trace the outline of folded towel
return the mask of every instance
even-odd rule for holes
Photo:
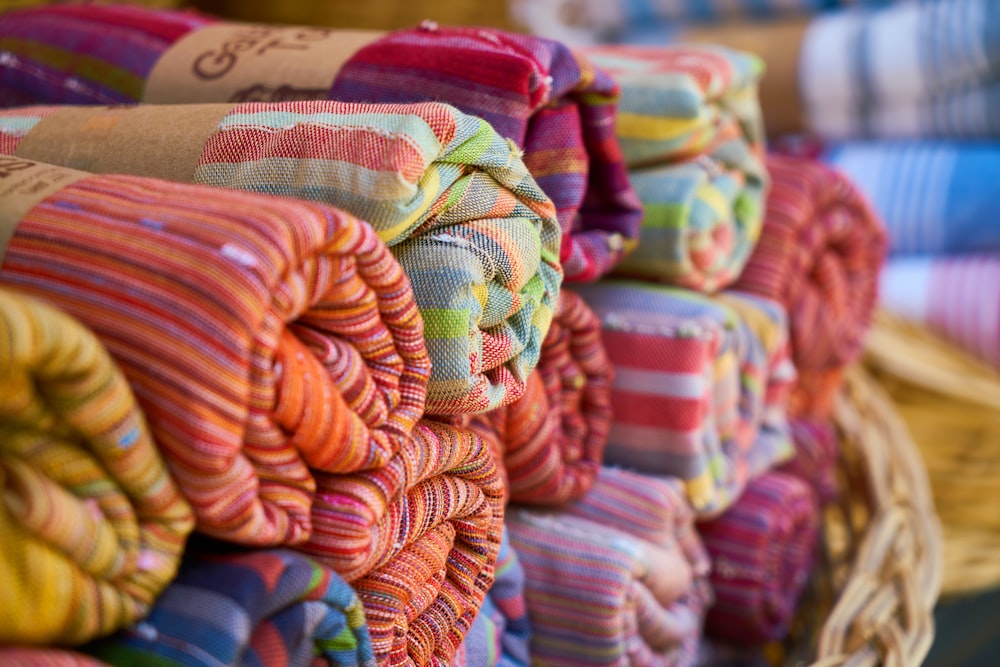
[[[159,593],[176,573],[186,537],[194,524],[190,506],[182,498],[153,443],[147,424],[123,375],[96,337],[77,321],[46,304],[5,288],[0,291],[0,486],[3,490],[0,519],[0,644],[77,644],[109,633],[144,616]],[[35,653],[30,663],[22,655],[17,664],[43,664]]]
[[[124,109],[85,107],[36,107],[0,112],[0,151],[97,172],[123,172],[329,202],[369,222],[404,267],[425,323],[424,335],[433,365],[428,389],[427,412],[448,414],[488,410],[518,398],[536,362],[556,304],[562,275],[558,259],[560,232],[552,206],[513,149],[486,122],[442,104],[371,105],[322,102],[274,104],[141,106]]]
[[[642,472],[674,476],[683,481],[689,498],[702,518],[723,510],[738,496],[746,482],[791,454],[783,403],[795,376],[788,358],[787,323],[779,304],[734,293],[715,299],[688,291],[641,282],[605,281],[575,288],[602,321],[604,344],[615,371],[612,392],[613,419],[605,452],[605,462],[627,466]]]
[[[640,204],[630,186],[614,127],[619,88],[605,72],[557,41],[489,28],[443,27],[429,21],[414,29],[395,32],[360,49],[343,65],[332,88],[332,97],[341,101],[399,103],[429,101],[446,102],[490,122],[499,134],[524,149],[524,160],[541,187],[554,201],[563,233],[561,257],[567,280],[588,281],[607,273],[635,243],[641,213]]]
[[[335,573],[306,557],[287,550],[265,550],[234,554],[212,553],[192,548],[175,580],[157,600],[149,615],[128,629],[85,647],[88,652],[112,665],[174,665],[188,667],[212,667],[246,665],[266,667],[308,667],[318,660],[333,667],[374,667],[375,662],[360,600],[350,586]]]
[[[564,289],[560,295],[559,306],[544,344],[538,367],[528,379],[525,395],[510,405],[464,420],[463,425],[473,429],[487,441],[501,466],[510,500],[517,503],[557,505],[586,494],[593,482],[601,463],[611,420],[610,393],[613,370],[602,342],[599,320],[578,295]]]
[[[815,494],[821,507],[831,503],[839,497],[840,489],[837,472],[838,466],[839,446],[835,429],[832,422],[803,419],[793,419],[789,422],[794,448],[794,456],[778,468],[779,471],[798,478],[806,482]]]
[[[527,667],[531,664],[529,650],[531,629],[524,598],[525,575],[516,553],[510,545],[509,534],[505,531],[497,560],[495,581],[483,603],[482,608],[460,651],[461,658],[452,663],[452,667]]]
[[[890,260],[881,276],[881,307],[909,320],[925,325],[941,337],[1000,371],[1000,301],[996,292],[1000,284],[1000,254],[971,254],[948,257],[899,258]]]
[[[760,233],[768,177],[763,164],[763,130],[755,86],[761,73],[760,62],[752,55],[719,47],[692,44],[669,47],[637,47],[607,46],[584,49],[584,53],[607,71],[623,87],[616,130],[630,169],[629,175],[645,209],[638,245],[617,267],[616,273],[671,283],[712,293],[736,279]]]
[[[889,235],[891,254],[896,255],[931,254],[935,255],[1000,251],[1000,225],[990,223],[996,207],[996,184],[994,176],[1000,168],[1000,143],[929,141],[901,142],[856,142],[833,145],[821,156],[846,174],[867,198],[884,223]]]
[[[819,514],[815,497],[804,481],[781,473],[771,472],[751,482],[740,499],[724,514],[716,520],[700,524],[699,531],[713,562],[711,581],[716,599],[706,618],[706,633],[729,641],[747,644],[761,644],[784,637],[789,624],[795,613],[799,597],[810,575],[819,528]]]
[[[313,538],[298,548],[333,568],[354,586],[363,602],[374,652],[380,665],[448,665],[473,622],[494,579],[494,570],[501,539],[504,491],[498,468],[486,444],[470,431],[422,420],[400,452],[380,470],[346,475],[316,473],[317,492],[313,510]]]
[[[525,595],[532,628],[531,655],[533,665],[691,665],[694,659],[685,648],[700,630],[699,615],[678,604],[678,570],[683,570],[684,558],[678,553],[617,530],[576,517],[518,509],[510,511],[505,522],[526,574]]]
[[[794,402],[794,413],[824,419],[828,418],[839,382],[824,380],[828,376],[839,377],[840,370],[859,358],[877,299],[878,275],[886,253],[887,238],[879,220],[858,190],[845,175],[812,160],[772,155],[766,162],[772,178],[763,230],[759,242],[734,288],[776,300],[788,310],[793,359],[800,378]]]
[[[107,664],[89,656],[69,651],[52,648],[36,648],[0,647],[0,663],[6,667],[108,667]]]
[[[149,420],[152,434],[181,490],[195,508],[200,531],[225,539],[255,545],[295,544],[308,538],[315,481],[309,468],[345,473],[385,466],[403,445],[421,414],[429,366],[421,321],[405,274],[370,226],[336,209],[319,204],[129,176],[97,176],[12,158],[3,163],[28,179],[25,190],[65,176],[81,178],[47,196],[24,213],[10,241],[0,275],[0,283],[45,298],[91,327],[121,366]],[[11,212],[17,198],[0,197],[0,213]]]

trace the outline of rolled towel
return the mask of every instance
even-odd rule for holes
[[[996,291],[1000,282],[1000,253],[994,254],[972,254],[947,257],[939,256],[890,259],[881,276],[881,306],[891,312],[927,327],[948,341],[1000,371],[1000,300]]]
[[[509,535],[505,530],[497,561],[495,581],[483,603],[482,608],[460,651],[461,658],[452,663],[452,667],[529,667],[531,628],[524,597],[525,574],[516,553],[510,545]]]
[[[706,621],[706,633],[724,640],[746,644],[761,644],[784,637],[812,568],[819,529],[819,513],[815,497],[805,482],[783,473],[771,472],[751,482],[740,499],[719,519],[699,524],[699,532],[714,564],[710,578],[716,602],[709,611]]]
[[[364,605],[374,652],[380,665],[449,665],[473,622],[494,579],[494,569],[500,547],[504,501],[503,481],[487,445],[470,431],[422,420],[405,446],[383,469],[349,475],[316,474],[317,487],[311,540],[298,548],[339,572],[357,591]]]
[[[623,87],[616,128],[634,185],[645,210],[637,247],[615,268],[618,274],[670,283],[706,292],[718,291],[736,279],[760,234],[768,177],[763,164],[763,127],[756,93],[761,63],[752,55],[715,46],[690,44],[667,47],[604,46],[585,49],[584,53],[607,71]]]
[[[879,272],[884,261],[888,240],[879,219],[849,177],[813,160],[773,155],[766,160],[772,179],[763,231],[755,249],[734,288],[766,297],[782,304],[788,312],[793,360],[800,376],[793,407],[795,414],[823,420],[829,417],[842,369],[859,358],[877,300]]]
[[[850,141],[828,147],[821,156],[844,173],[868,200],[881,219],[888,233],[890,252],[892,256],[925,255],[940,255],[1000,252],[1000,225],[984,223],[993,213],[996,202],[996,185],[992,175],[1000,169],[1000,143],[989,142],[919,141]]]
[[[194,523],[191,509],[167,471],[130,387],[100,341],[78,321],[47,304],[6,288],[0,290],[0,486],[3,490],[0,515],[0,645],[74,645],[110,633],[143,617],[177,570],[186,539]],[[2,664],[44,664],[39,653],[11,657],[0,652]],[[44,662],[72,664],[69,659],[47,656]]]
[[[532,665],[690,665],[693,659],[684,648],[700,629],[697,615],[677,604],[679,570],[683,570],[684,560],[679,554],[623,532],[587,520],[561,514],[517,509],[510,511],[505,522],[526,574],[525,596],[532,627],[531,653]]]
[[[89,107],[33,107],[0,112],[0,151],[23,157],[40,156],[51,163],[98,172],[123,172],[327,202],[367,221],[390,247],[409,278],[425,324],[424,335],[432,363],[426,411],[447,414],[484,411],[515,400],[523,393],[525,380],[535,366],[556,305],[562,276],[559,260],[560,231],[551,203],[534,181],[516,151],[485,122],[442,104],[372,105],[325,102],[300,102],[283,104],[139,106],[125,109]]]
[[[465,424],[487,439],[503,471],[510,502],[557,505],[586,494],[593,483],[601,463],[611,421],[611,381],[613,370],[602,341],[599,320],[578,295],[563,289],[552,326],[545,340],[539,366],[528,380],[525,396],[510,405],[465,420]]]
[[[318,660],[334,667],[372,667],[376,665],[360,599],[354,591],[339,575],[300,554],[282,549],[232,553],[213,553],[193,547],[174,581],[157,600],[149,615],[129,628],[86,647],[87,652],[112,665],[128,666],[148,664],[202,667],[257,665],[269,667],[308,667]]]
[[[840,493],[840,485],[837,472],[839,449],[837,434],[832,422],[803,419],[790,419],[790,425],[795,453],[793,457],[778,468],[779,471],[798,478],[806,482],[814,492],[820,505],[825,506],[836,500]]]
[[[636,244],[642,208],[630,184],[614,127],[619,88],[606,73],[581,54],[556,41],[489,28],[445,27],[427,20],[417,28],[395,32],[361,48],[341,68],[332,89],[332,98],[344,101],[397,103],[440,101],[487,120],[500,134],[522,148],[526,165],[555,204],[563,233],[561,258],[567,281],[590,281],[608,272]]]
[[[16,224],[0,273],[0,283],[48,300],[91,327],[121,367],[149,421],[151,432],[180,488],[195,509],[199,531],[232,541],[257,545],[297,544],[310,537],[310,511],[316,486],[310,468],[343,473],[383,467],[397,454],[422,414],[429,366],[421,321],[405,274],[370,226],[341,211],[319,204],[129,176],[90,175],[13,158],[0,161],[11,174],[0,202],[0,213]],[[36,197],[18,198],[16,193],[37,191]]]
[[[214,22],[188,13],[99,6],[81,9],[56,7],[9,14],[0,28],[0,41],[9,56],[0,62],[0,93],[9,92],[9,104],[141,102],[171,103],[315,100],[374,103],[445,102],[489,122],[504,137],[523,149],[526,164],[555,204],[562,231],[562,262],[568,279],[589,280],[607,272],[633,244],[637,236],[641,207],[631,188],[614,133],[614,116],[619,90],[607,75],[559,42],[487,28],[440,27],[427,20],[418,28],[388,34],[370,31]]]
[[[688,291],[647,283],[611,280],[575,288],[601,320],[603,342],[616,372],[612,388],[612,424],[605,452],[605,463],[623,465],[645,473],[674,476],[683,481],[687,495],[702,519],[724,510],[739,494],[748,481],[792,454],[783,398],[795,377],[787,353],[787,323],[779,304],[730,292],[716,299]]]

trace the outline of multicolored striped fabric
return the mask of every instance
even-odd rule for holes
[[[317,490],[312,516],[313,532],[310,541],[298,548],[340,573],[356,589],[364,605],[374,652],[380,665],[448,665],[473,622],[494,579],[494,571],[501,540],[504,500],[502,477],[486,444],[470,431],[422,420],[399,453],[383,469],[350,475],[316,474]]]
[[[810,488],[800,479],[772,471],[751,482],[742,497],[719,519],[698,525],[701,537],[711,556],[713,565],[711,580],[716,599],[706,618],[706,634],[744,644],[760,644],[783,637],[796,610],[799,597],[811,572],[819,528],[819,514],[816,500]]]
[[[773,155],[766,160],[772,179],[762,236],[734,288],[778,301],[788,310],[793,358],[801,378],[794,403],[796,414],[827,419],[836,384],[822,382],[823,376],[836,372],[859,358],[877,299],[879,274],[889,242],[877,216],[849,179],[837,171],[812,160]]]
[[[939,0],[932,2],[909,2],[871,11],[842,12],[819,16],[809,24],[802,45],[798,70],[799,85],[810,129],[824,138],[847,139],[861,137],[959,137],[980,138],[1000,136],[1000,39],[1000,5],[993,0]]]
[[[104,156],[101,170],[128,169],[156,177],[161,166],[191,150],[201,156],[191,165],[192,181],[207,185],[318,200],[337,206],[369,222],[404,267],[425,324],[424,335],[433,366],[428,388],[427,412],[449,414],[485,411],[517,399],[536,363],[556,305],[562,276],[559,260],[560,230],[551,201],[540,190],[514,147],[502,139],[486,122],[443,104],[397,105],[352,104],[324,102],[252,103],[216,108],[205,105],[159,107],[166,115],[212,113],[222,122],[210,118],[206,127],[134,125],[136,145],[153,142],[164,147],[157,160],[141,161]],[[79,107],[73,110],[32,107],[0,113],[0,149],[31,159],[31,152],[45,150],[48,161],[93,171],[85,154],[101,147],[105,132],[82,131],[69,140],[45,133],[45,125],[58,127],[70,112],[88,127],[118,127],[133,113],[150,113],[155,105],[124,110]],[[184,142],[205,142],[201,150]]]
[[[524,597],[525,574],[516,553],[510,545],[509,536],[505,530],[496,566],[496,579],[483,603],[482,608],[451,667],[529,667],[531,628]]]
[[[178,576],[157,600],[149,615],[126,630],[86,647],[86,651],[115,666],[154,665],[161,667],[211,667],[249,665],[265,667],[306,667],[320,663],[334,667],[375,667],[375,661],[360,600],[352,588],[335,573],[304,556],[285,550],[265,550],[224,555],[201,551],[188,554]]]
[[[539,366],[529,378],[524,396],[513,404],[466,420],[464,424],[479,433],[490,445],[502,468],[510,501],[518,503],[556,505],[584,495],[590,489],[601,463],[611,421],[611,381],[613,370],[602,342],[600,321],[578,295],[563,289],[560,295],[559,306],[544,344]]]
[[[1000,168],[1000,143],[931,141],[897,142],[863,142],[857,141],[831,146],[821,156],[847,175],[880,216],[888,232],[891,253],[896,255],[1000,252],[1000,225],[983,223],[994,215],[996,203],[996,182],[993,176]]]
[[[612,393],[613,419],[604,461],[627,466],[642,472],[674,476],[683,480],[688,497],[702,518],[722,511],[739,495],[746,482],[792,454],[783,404],[795,376],[788,355],[787,323],[779,304],[730,292],[716,300],[693,292],[647,283],[624,281],[605,281],[580,287],[576,289],[602,321],[604,344],[615,371]]]
[[[48,648],[0,647],[0,663],[6,667],[109,667],[107,664],[89,656],[71,651]]]
[[[93,328],[125,373],[150,424],[151,431],[179,486],[196,511],[199,531],[232,541],[258,545],[296,544],[311,534],[310,510],[316,485],[310,468],[343,473],[384,467],[408,440],[423,409],[429,362],[421,322],[406,275],[370,226],[338,210],[319,204],[129,176],[90,176],[60,190],[32,208],[15,230],[0,275],[0,283],[48,300]]]
[[[794,457],[780,466],[777,470],[805,481],[812,489],[820,505],[824,506],[836,500],[840,494],[840,486],[837,473],[839,450],[837,436],[832,422],[801,419],[793,419],[789,421],[795,452]]]
[[[144,616],[159,593],[176,573],[186,539],[194,524],[192,512],[169,475],[128,384],[100,341],[77,321],[47,304],[3,288],[0,292],[0,486],[3,490],[0,519],[0,645],[78,644],[109,633]]]
[[[891,259],[881,275],[881,306],[890,311],[926,326],[945,339],[1000,371],[1000,299],[997,294],[1000,283],[1000,254],[972,254],[948,257],[939,256]]]
[[[526,574],[525,596],[532,627],[531,664],[540,666],[619,665],[691,665],[694,658],[685,651],[686,642],[699,633],[699,616],[678,605],[678,568],[685,566],[681,554],[609,527],[567,515],[518,509],[510,511],[505,522]]]
[[[631,188],[614,130],[619,88],[606,73],[559,42],[490,28],[446,27],[427,21],[417,28],[394,32],[360,49],[339,69],[331,97],[342,101],[395,103],[442,101],[488,121],[500,135],[524,149],[524,160],[541,187],[554,201],[563,233],[561,260],[568,281],[589,281],[607,273],[633,246],[638,235],[641,206]]]
[[[623,88],[616,130],[630,169],[630,177],[645,210],[638,247],[619,264],[615,273],[670,283],[712,293],[736,279],[760,234],[768,177],[762,161],[764,136],[756,89],[762,69],[760,61],[750,54],[718,47],[692,44],[658,48],[613,46],[584,49],[584,53],[609,72]]]
[[[79,6],[68,3],[7,13],[0,22],[0,108],[34,104],[108,104],[140,101],[148,77],[165,50],[191,31],[214,22],[214,18],[189,11],[160,11],[124,4]]]

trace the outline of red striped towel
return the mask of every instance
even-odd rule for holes
[[[354,586],[362,600],[376,658],[381,665],[447,665],[470,628],[493,581],[502,530],[504,487],[496,464],[486,444],[470,431],[422,420],[397,455],[379,470],[349,475],[316,473],[317,487],[311,540],[300,548],[337,571]]]
[[[184,544],[194,522],[191,509],[171,479],[127,381],[99,340],[79,322],[43,302],[0,288],[0,490],[0,645],[78,644],[112,632],[143,617],[177,571]]]
[[[777,300],[788,310],[794,362],[801,376],[793,411],[804,416],[827,419],[839,381],[839,370],[859,357],[877,298],[878,276],[888,247],[884,228],[866,201],[843,174],[812,160],[773,155],[766,162],[772,178],[763,231],[760,239],[735,288]]]
[[[341,67],[331,92],[333,98],[345,101],[398,103],[441,100],[489,121],[501,135],[523,148],[525,163],[555,204],[563,232],[561,260],[568,280],[586,282],[606,273],[634,246],[642,208],[630,185],[615,130],[616,107],[621,90],[608,75],[582,55],[553,40],[489,28],[445,27],[428,21],[417,28],[394,32],[360,49]]]
[[[783,637],[796,610],[799,597],[811,572],[819,527],[819,513],[815,497],[805,482],[785,474],[774,472],[762,476],[749,484],[743,496],[724,514],[716,520],[699,525],[699,531],[713,562],[711,581],[716,599],[706,618],[706,633],[723,639],[746,644],[760,644]]]
[[[613,370],[601,339],[599,320],[578,295],[563,289],[552,326],[545,340],[538,368],[528,379],[525,395],[511,405],[465,420],[466,425],[484,437],[501,463],[510,502],[555,505],[587,494],[601,464],[611,420],[610,392]]]
[[[51,301],[93,328],[129,379],[174,477],[194,507],[201,532],[248,544],[295,544],[310,537],[314,481],[310,468],[343,473],[385,467],[399,451],[422,413],[429,366],[421,321],[405,274],[371,227],[341,211],[319,204],[127,176],[86,176],[35,205],[21,220],[7,250],[0,282]]]

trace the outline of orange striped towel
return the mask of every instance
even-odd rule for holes
[[[344,473],[383,467],[393,458],[422,414],[429,368],[421,321],[406,275],[370,226],[327,205],[129,176],[85,176],[36,204],[23,216],[10,242],[0,275],[0,282],[48,299],[93,328],[122,368],[150,422],[152,432],[182,490],[195,508],[200,532],[251,545],[296,544],[308,538],[315,481],[309,468]]]
[[[184,543],[194,523],[191,509],[169,476],[127,382],[97,338],[76,320],[41,302],[9,290],[0,290],[0,490],[0,644],[76,644],[107,634],[142,617],[177,570]],[[18,664],[41,664],[36,653],[29,663],[18,653]],[[0,664],[9,665],[8,656],[0,653]]]

